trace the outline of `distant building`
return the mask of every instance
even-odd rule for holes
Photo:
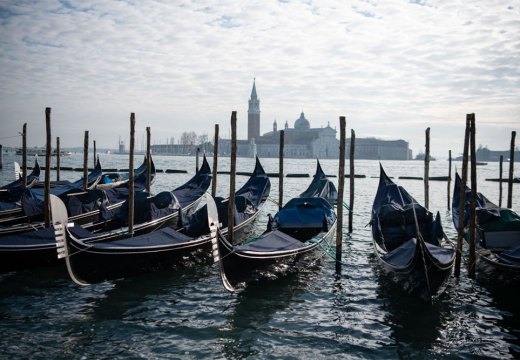
[[[330,158],[337,159],[339,155],[339,141],[336,137],[337,131],[328,124],[326,127],[312,128],[310,122],[302,111],[299,118],[294,121],[294,127],[290,128],[288,120],[284,125],[284,156],[290,158],[318,158],[323,159]],[[261,157],[279,157],[279,149],[280,131],[276,119],[273,123],[272,131],[260,135],[260,101],[257,94],[256,81],[254,81],[248,105],[248,140],[237,140],[237,156],[251,157],[257,155]],[[359,159],[404,160],[411,159],[411,153],[408,142],[401,140],[388,141],[374,138],[356,138],[355,157]],[[225,155],[230,154],[231,147],[229,139],[220,139],[219,144],[219,153]],[[347,157],[349,156],[350,144],[350,139],[346,139],[346,146]]]
[[[385,160],[411,160],[411,152],[409,148],[409,143],[403,140],[385,140],[373,138],[355,138],[355,158],[358,159]],[[346,139],[346,156],[350,157],[350,139]]]
[[[486,147],[479,147],[476,152],[476,157],[477,161],[488,161],[492,162],[495,161],[500,161],[500,156],[502,156],[504,161],[509,161],[510,155],[510,150],[506,150],[502,151],[491,150]],[[514,158],[515,162],[520,162],[520,151],[515,149],[514,154]]]

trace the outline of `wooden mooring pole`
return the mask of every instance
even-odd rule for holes
[[[449,160],[448,158],[449,164],[448,174],[447,189],[447,208],[449,212],[451,209],[451,187],[452,167],[452,153],[450,149],[449,151]]]
[[[499,162],[499,207],[502,207],[502,203],[503,187],[502,183],[503,175],[503,155],[500,155]]]
[[[27,123],[23,123],[22,138],[22,180],[24,187],[27,186]],[[49,109],[49,114],[50,112],[50,107]]]
[[[513,184],[514,172],[515,150],[515,145],[516,131],[512,131],[511,138],[510,152],[509,163],[509,170],[508,189],[507,208],[511,209],[512,207],[512,202]]]
[[[84,135],[84,139],[83,160],[83,189],[87,191],[88,185],[88,156],[89,136],[89,131],[85,131]]]
[[[463,247],[464,231],[465,205],[465,189],[467,181],[468,150],[469,146],[470,128],[470,123],[468,115],[466,119],[466,124],[464,142],[463,156],[462,167],[461,182],[460,191],[459,214],[459,218],[457,244],[457,248],[455,266],[455,270],[454,272],[456,277],[460,277],[460,271],[462,251]]]
[[[0,170],[3,169],[3,148],[1,144],[0,145]]]
[[[56,180],[59,181],[60,181],[60,166],[61,168],[60,159],[60,137],[57,137],[56,140],[56,161],[57,159],[56,168]]]
[[[128,231],[131,236],[134,232],[134,207],[135,199],[134,164],[134,159],[135,137],[135,114],[131,112],[130,119],[130,138],[129,161],[129,188],[128,211]]]
[[[230,191],[228,207],[228,241],[233,244],[234,218],[235,190],[236,170],[236,153],[237,149],[236,140],[236,127],[237,117],[236,119],[237,112],[232,110],[231,123],[231,148],[230,171]]]
[[[281,129],[280,133],[279,144],[279,199],[278,203],[279,211],[283,206],[283,193],[284,189],[283,188],[284,166],[284,139],[285,131]]]
[[[476,136],[475,114],[469,114],[470,118],[470,128],[471,126],[470,135],[471,163],[471,202],[470,215],[469,236],[470,234],[469,243],[469,252],[468,275],[471,278],[475,278],[476,252],[476,200],[477,194],[476,153],[475,134]]]
[[[151,162],[152,164],[151,157],[151,131],[150,127],[146,127],[147,141],[146,155],[147,169],[147,175],[146,190],[149,194],[151,190]]]
[[[211,194],[213,198],[214,197],[216,196],[217,180],[218,154],[218,149],[219,129],[219,125],[215,124],[214,144],[213,155],[213,159],[212,190]]]
[[[97,167],[96,166],[97,154],[96,144],[96,140],[93,140],[93,168]]]
[[[448,153],[448,211],[451,210],[451,149]]]
[[[424,198],[425,208],[429,210],[429,173],[430,151],[430,130],[429,126],[426,130],[425,134],[426,140],[425,148],[424,171]]]
[[[50,227],[51,220],[50,209],[50,180],[51,158],[51,108],[47,107],[45,110],[46,122],[46,158],[45,165],[46,163],[44,186],[44,219],[45,227]],[[24,169],[24,174],[26,173],[26,169]]]
[[[353,222],[354,200],[354,196],[355,168],[354,164],[355,146],[355,131],[351,128],[351,134],[350,151],[349,155],[350,175],[349,181],[350,185],[350,198],[349,205],[348,228],[348,232],[351,233],[353,232]]]
[[[346,119],[344,116],[340,116],[340,144],[339,159],[338,182],[337,218],[336,241],[336,273],[339,274],[341,273],[342,245],[343,231],[343,196],[344,190],[345,168],[345,137]],[[353,174],[350,175],[353,177]]]

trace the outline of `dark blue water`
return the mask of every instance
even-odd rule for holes
[[[372,252],[370,229],[365,226],[369,220],[372,201],[377,187],[378,161],[357,161],[356,173],[368,175],[366,179],[357,179],[354,209],[354,233],[344,236],[343,249],[344,264],[341,275],[336,275],[334,261],[325,256],[318,262],[309,264],[285,277],[257,282],[234,294],[227,293],[221,285],[217,270],[209,260],[197,259],[175,269],[84,287],[74,284],[69,278],[64,267],[59,266],[0,274],[0,358],[76,358],[140,358],[153,359],[176,358],[444,358],[520,358],[520,290],[481,276],[476,280],[469,279],[464,268],[460,280],[452,278],[445,294],[435,305],[429,306],[405,295],[389,281],[381,271]],[[158,169],[186,169],[190,174],[158,174],[153,190],[157,192],[176,187],[193,175],[194,159],[185,157],[154,157]],[[430,182],[430,210],[440,210],[448,237],[455,239],[446,197],[447,182]],[[485,178],[498,177],[498,163],[479,167],[479,189],[492,200],[498,201],[498,183],[484,181]],[[383,163],[389,176],[423,176],[423,163],[415,161],[403,162],[388,161]],[[285,165],[285,172],[314,174],[315,160],[287,159]],[[286,178],[284,201],[305,189],[312,178]],[[423,199],[423,181],[395,179],[422,203]],[[127,167],[126,158],[118,155],[102,155],[101,160],[104,167]],[[1,185],[13,178],[11,164],[15,156],[4,156],[4,170],[0,171]],[[447,175],[447,161],[431,162],[430,176]],[[257,233],[263,230],[267,214],[276,212],[276,204],[269,202],[256,225]],[[81,166],[82,154],[62,158],[62,166]],[[228,193],[229,175],[218,175],[219,195]],[[254,159],[238,159],[238,170],[253,171]],[[262,159],[266,172],[278,172],[278,162],[274,159]],[[337,174],[337,161],[322,161],[326,174]],[[277,179],[272,178],[272,200],[278,200]],[[82,173],[62,172],[62,178],[77,179]],[[219,170],[229,170],[229,159],[220,159]],[[520,209],[517,184],[513,208]],[[248,178],[237,177],[237,188]],[[349,198],[347,178],[345,200]]]

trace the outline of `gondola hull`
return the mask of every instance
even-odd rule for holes
[[[310,260],[315,255],[323,255],[324,251],[316,252],[319,247],[330,247],[329,243],[336,232],[337,221],[333,208],[333,204],[337,198],[337,192],[334,185],[327,178],[318,162],[315,176],[308,188],[298,197],[291,199],[273,218],[270,215],[266,231],[258,237],[253,237],[239,245],[231,243],[226,237],[219,233],[217,238],[213,240],[213,254],[214,262],[219,264],[221,281],[227,291],[233,291],[256,279],[283,275],[300,267],[302,258]]]
[[[109,239],[98,242],[87,236],[82,240],[69,231],[64,231],[56,237],[59,256],[65,258],[69,274],[74,281],[81,285],[85,285],[134,275],[138,273],[153,271],[161,269],[170,269],[181,266],[194,257],[200,255],[207,259],[219,225],[218,211],[214,199],[206,193],[206,205],[198,209],[192,217],[183,216],[180,230],[176,230],[172,227],[168,227],[137,236],[128,236]],[[242,233],[249,231],[268,195],[270,188],[270,181],[257,161],[257,171],[251,178],[236,194],[247,194],[248,199],[258,199],[260,202],[253,213],[246,219],[240,215],[241,220],[233,229],[234,237],[240,237]],[[226,233],[229,229],[225,228],[221,230]],[[58,209],[61,205],[56,201]],[[262,186],[251,186],[253,184]]]
[[[380,265],[389,278],[406,292],[428,303],[432,303],[444,292],[455,261],[455,249],[443,231],[439,212],[434,220],[433,214],[422,206],[403,188],[394,183],[386,174],[381,165],[380,172],[380,181],[372,209],[371,227],[374,252]]]
[[[501,208],[489,200],[482,193],[477,193],[476,202],[477,242],[476,246],[477,260],[477,268],[489,277],[506,284],[511,283],[520,283],[520,217],[513,209]],[[455,229],[459,232],[460,222],[460,195],[462,184],[460,176],[456,173],[452,205],[452,218]],[[471,189],[466,186],[464,190],[465,194],[465,210],[463,235],[465,239],[469,239],[468,223],[471,206]]]
[[[432,259],[432,255],[426,251],[423,257],[419,246],[417,244],[413,258],[407,266],[401,268],[388,263],[384,258],[385,250],[380,247],[377,242],[373,242],[374,250],[379,263],[389,279],[400,287],[409,295],[417,297],[427,303],[435,301],[445,290],[448,278],[451,276],[453,261],[448,262],[440,266]]]
[[[238,251],[239,247],[233,247],[224,239],[224,235],[219,233],[218,237],[219,257],[213,260],[221,262],[221,276],[225,285],[230,284],[228,290],[233,291],[234,289],[242,287],[244,283],[267,277],[280,276],[286,275],[288,272],[297,270],[303,259],[306,261],[312,261],[323,256],[324,253],[322,247],[327,248],[331,246],[336,232],[336,222],[328,232],[319,235],[319,241],[297,249],[292,250],[268,251],[264,252]]]

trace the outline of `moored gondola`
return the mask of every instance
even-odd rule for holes
[[[0,188],[0,219],[14,216],[20,210],[20,200],[24,191],[27,189],[31,188],[38,183],[41,171],[37,157],[35,159],[35,164],[30,174],[27,176],[26,185],[23,184],[23,179],[19,178],[12,182],[1,187]],[[16,171],[16,176],[19,176],[19,171]],[[17,163],[15,166],[19,166]]]
[[[209,187],[211,180],[211,171],[205,159],[199,172],[183,185],[171,191],[165,191],[151,197],[145,191],[136,192],[136,199],[134,203],[134,235],[144,234],[168,226],[177,227],[179,213],[188,213],[194,211]],[[30,231],[0,238],[0,272],[33,267],[57,262],[55,251],[56,242],[51,228],[43,228],[38,230]],[[85,241],[98,242],[108,241],[128,237],[128,204],[126,200],[123,205],[112,211],[104,207],[101,211],[101,218],[97,223],[80,226],[76,224],[70,230],[86,238]],[[112,189],[106,192],[116,190]]]
[[[443,292],[446,286],[446,282],[451,273],[455,257],[455,251],[454,247],[445,234],[442,227],[439,212],[434,220],[432,213],[422,206],[402,187],[394,183],[385,173],[380,165],[380,179],[378,188],[372,208],[371,224],[374,251],[380,264],[390,277],[408,293],[412,294],[429,303],[438,298]]]
[[[477,192],[476,202],[477,246],[476,250],[477,254],[477,263],[480,269],[491,275],[500,275],[501,280],[508,282],[512,281],[516,282],[520,282],[520,217],[516,212],[511,209],[499,207],[482,194]],[[462,184],[460,176],[456,173],[452,205],[452,217],[455,229],[459,230],[459,225],[460,213],[459,209],[460,199],[460,191]],[[467,240],[469,229],[468,228],[470,216],[471,202],[471,189],[465,186],[464,231],[464,235]]]
[[[212,239],[214,261],[219,264],[222,283],[227,290],[232,291],[254,279],[264,277],[265,274],[274,275],[283,274],[296,264],[303,256],[314,254],[319,247],[327,246],[335,233],[336,223],[336,216],[332,205],[337,200],[337,192],[334,184],[327,179],[318,161],[316,174],[308,188],[299,197],[292,199],[272,218],[270,215],[266,231],[258,237],[248,239],[243,244],[235,245],[231,244],[219,230],[216,238]]]
[[[85,191],[70,184],[59,187],[51,188],[50,193],[59,196],[65,204],[68,210],[69,220],[79,225],[83,225],[89,227],[95,227],[101,223],[106,228],[111,227],[106,223],[112,221],[106,217],[110,212],[114,212],[123,205],[128,196],[128,187],[126,183],[106,190],[90,189]],[[43,217],[44,193],[42,189],[25,190],[20,200],[21,206],[21,211],[18,211],[16,215],[0,219],[0,237],[23,233],[44,227]],[[147,162],[145,158],[144,165],[145,169],[140,171],[134,178],[136,192],[141,192],[146,188]],[[151,174],[152,180],[155,176],[155,167],[152,159],[151,161]]]
[[[84,285],[127,276],[146,271],[165,268],[170,268],[174,265],[181,262],[186,256],[198,253],[208,255],[211,244],[211,239],[216,236],[216,230],[219,223],[219,209],[213,198],[207,195],[205,205],[189,216],[183,215],[179,229],[171,226],[137,236],[128,235],[98,242],[92,234],[72,228],[63,229],[62,233],[57,235],[58,252],[61,257],[65,257],[70,277],[78,284]],[[239,205],[235,209],[235,235],[247,228],[255,219],[266,200],[270,190],[270,182],[257,159],[254,173],[246,183],[236,193],[236,198],[242,198],[246,206]],[[218,203],[227,205],[225,199],[218,198]],[[228,229],[224,228],[220,230],[227,234]],[[61,223],[66,223],[62,218]]]

